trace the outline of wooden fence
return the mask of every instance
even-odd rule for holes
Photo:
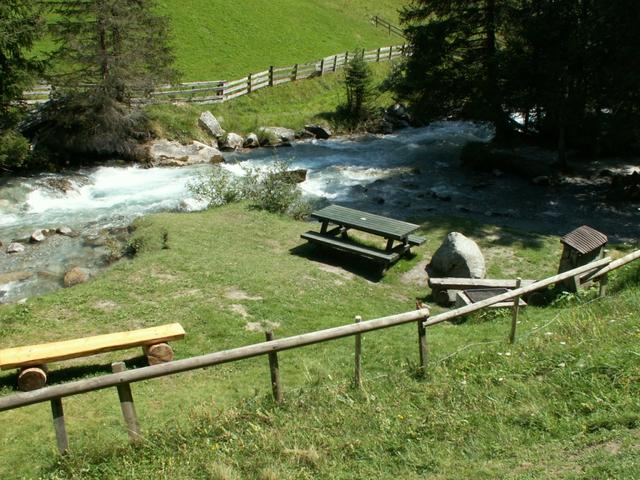
[[[380,27],[385,29],[388,31],[389,35],[394,34],[403,38],[406,39],[405,35],[403,30],[397,26],[392,24],[386,20],[378,16],[373,16],[372,21],[376,27]]]
[[[267,87],[272,87],[290,82],[324,75],[328,73],[332,73],[342,68],[357,54],[361,54],[366,62],[383,62],[393,60],[409,54],[409,49],[406,44],[382,47],[375,49],[340,53],[311,62],[282,67],[276,67],[272,66],[265,70],[256,73],[252,73],[240,79],[229,81],[208,81],[184,83],[159,87],[148,96],[141,96],[137,99],[137,103],[197,103],[204,104],[225,102]],[[25,101],[29,104],[36,104],[45,103],[50,97],[51,87],[47,85],[39,85],[32,90],[24,93]]]
[[[579,277],[582,281],[599,280],[601,285],[600,294],[604,295],[609,272],[639,258],[640,249],[613,262],[608,257],[485,300],[430,317],[427,308],[362,322],[358,316],[355,323],[275,340],[271,332],[267,332],[265,342],[133,370],[125,370],[122,362],[115,362],[112,367],[114,373],[95,378],[86,379],[52,386],[29,392],[23,392],[0,398],[0,412],[49,401],[51,405],[54,426],[59,452],[64,453],[69,449],[62,402],[62,398],[116,386],[130,441],[137,442],[141,437],[130,385],[132,383],[259,356],[267,355],[269,359],[270,378],[275,400],[280,403],[283,398],[280,382],[277,352],[351,336],[356,337],[355,384],[360,385],[361,347],[360,337],[363,333],[410,323],[417,323],[419,362],[420,371],[426,372],[428,361],[427,328],[443,322],[455,319],[501,302],[513,301],[513,314],[508,337],[511,342],[515,342],[519,297],[570,278]]]

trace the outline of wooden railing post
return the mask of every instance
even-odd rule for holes
[[[428,359],[428,350],[426,332],[426,328],[424,322],[429,318],[428,313],[426,316],[417,320],[418,334],[419,357],[419,361],[418,374],[423,377],[426,373]],[[418,310],[427,309],[427,306],[418,300],[416,303],[416,309]]]
[[[250,73],[247,78],[247,93],[251,93],[252,91],[252,78],[253,74],[251,73]]]
[[[129,383],[123,383],[116,386],[122,412],[125,422],[130,442],[135,444],[141,442],[141,433],[137,417],[133,398],[131,388]],[[112,365],[112,373],[120,373],[126,370],[125,362],[114,362]]]
[[[393,59],[392,58],[393,46],[392,44],[389,48],[389,60]]]
[[[608,273],[602,275],[599,281],[599,297],[601,298],[606,296],[608,283]]]
[[[281,388],[279,370],[278,358],[276,352],[272,352],[268,354],[271,382],[274,399],[277,404],[283,403],[283,394]],[[272,331],[266,331],[265,334],[267,342],[274,340],[274,336]]]
[[[298,64],[296,64],[295,63],[294,68],[293,80],[296,81],[298,76]]]
[[[360,388],[362,384],[361,375],[361,344],[362,338],[361,334],[355,334],[355,364],[354,381],[354,385],[356,388]],[[362,317],[358,315],[355,318],[355,323],[359,323],[362,321]]]
[[[324,72],[324,59],[325,58],[321,59],[320,66],[320,76],[323,76]]]
[[[512,315],[511,328],[509,337],[509,341],[511,344],[515,343],[516,331],[518,319],[520,296],[516,296],[513,300]],[[516,280],[516,289],[521,288],[522,280],[519,276]]]
[[[337,57],[339,56],[335,55],[333,61],[333,72],[335,72],[337,68]]]
[[[380,46],[377,50],[377,55],[376,62],[380,62],[381,47],[380,49]]]
[[[345,53],[345,68],[348,63],[349,59],[349,53],[347,50]]]
[[[68,453],[68,438],[66,430],[63,407],[61,398],[55,398],[50,401],[56,438],[58,449],[61,455]]]
[[[271,66],[269,68],[269,86],[272,87],[273,87],[274,83],[274,68],[275,67]]]

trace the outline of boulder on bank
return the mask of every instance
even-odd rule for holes
[[[295,132],[294,130],[282,127],[263,127],[258,130],[266,135],[273,137],[273,139],[277,141],[276,145],[293,142],[295,139]]]
[[[480,279],[485,278],[486,274],[485,261],[482,252],[476,243],[459,232],[450,232],[441,245],[434,254],[426,270],[430,277],[444,277],[475,278]]]
[[[243,147],[246,148],[256,148],[260,146],[258,137],[255,133],[251,133],[249,134],[248,134],[244,141]]]
[[[221,152],[217,149],[196,141],[187,145],[183,145],[178,142],[159,139],[151,142],[148,146],[149,157],[153,166],[182,166],[206,163],[221,163],[224,159]]]
[[[223,151],[232,151],[237,150],[243,147],[244,141],[243,137],[233,132],[230,132],[224,136],[221,140],[220,147]]]
[[[35,230],[31,235],[29,239],[31,243],[38,243],[43,242],[46,238],[48,231],[43,229],[38,229],[40,230]]]
[[[56,233],[65,236],[75,236],[75,232],[69,227],[65,226],[61,226],[56,229]]]
[[[66,273],[63,280],[64,286],[68,288],[69,287],[79,284],[84,283],[89,280],[89,275],[87,271],[78,267],[76,267]]]
[[[205,111],[200,115],[199,120],[199,125],[208,133],[212,136],[216,138],[221,138],[226,133],[215,116],[209,111]]]
[[[8,245],[6,252],[11,254],[14,253],[19,253],[24,252],[25,248],[21,243],[15,242],[13,242]]]
[[[307,173],[307,169],[297,169],[293,170],[289,170],[285,172],[275,174],[284,179],[293,183],[302,183],[306,181]]]
[[[311,133],[315,138],[320,139],[329,139],[332,135],[332,131],[327,127],[319,125],[311,124],[313,125],[305,125],[305,131]]]

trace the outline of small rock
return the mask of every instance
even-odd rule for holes
[[[86,282],[89,278],[88,273],[83,269],[76,267],[71,270],[65,274],[63,282],[65,287],[69,287]]]
[[[7,249],[7,253],[19,253],[24,252],[25,248],[21,243],[13,242],[8,245]]]
[[[287,128],[281,127],[263,127],[258,130],[265,132],[265,133],[274,137],[280,142],[289,143],[295,141],[295,131]]]
[[[249,134],[248,134],[244,141],[243,147],[246,148],[256,148],[260,146],[258,137],[255,133],[251,133]]]
[[[244,141],[243,137],[233,132],[230,132],[223,137],[220,146],[223,151],[231,151],[236,150],[242,148]]]
[[[75,190],[74,186],[69,179],[63,178],[48,178],[46,181],[47,185],[52,188],[60,191],[66,194],[70,191]]]
[[[535,185],[545,186],[549,186],[551,182],[549,177],[542,175],[544,176],[539,176],[532,179],[532,183]]]
[[[44,230],[36,230],[31,234],[30,238],[30,242],[35,243],[39,243],[45,240],[46,236]]]
[[[219,122],[213,114],[208,111],[204,111],[200,116],[199,121],[199,125],[206,131],[215,138],[219,138],[223,136],[226,132],[221,126]]]
[[[200,142],[194,142],[188,145],[183,145],[178,142],[169,141],[164,139],[151,141],[148,146],[148,150],[152,165],[157,166],[182,166],[206,163],[218,163],[224,160],[221,152],[217,149],[204,144]]]
[[[305,130],[313,134],[316,138],[321,139],[327,139],[332,136],[332,132],[329,128],[324,126],[311,124],[312,125],[305,125]]]
[[[65,226],[61,226],[63,227],[59,227],[56,229],[56,233],[66,236],[73,236],[74,234],[73,230],[69,227]]]
[[[312,133],[304,129],[302,129],[296,132],[296,139],[302,140],[315,139],[316,139],[316,136]]]

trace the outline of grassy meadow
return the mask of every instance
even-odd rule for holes
[[[308,0],[303,2],[295,0],[274,0],[257,2],[250,0],[193,0],[186,2],[175,0],[158,0],[159,12],[169,17],[172,29],[172,42],[176,55],[176,67],[183,73],[183,81],[232,80],[267,68],[271,65],[282,66],[308,62],[344,51],[359,48],[371,49],[390,44],[400,44],[403,40],[372,24],[369,18],[376,14],[397,24],[399,9],[408,2],[401,0],[380,0],[373,2],[362,0]]]
[[[65,399],[71,454],[62,459],[57,457],[49,406],[42,404],[2,413],[0,478],[87,479],[136,479],[151,476],[176,479],[519,478],[637,478],[640,455],[640,371],[637,312],[640,307],[639,268],[633,263],[612,277],[609,296],[598,300],[594,292],[560,298],[548,306],[523,308],[516,346],[508,345],[509,315],[492,312],[472,316],[464,323],[440,325],[429,329],[430,362],[427,379],[416,376],[417,344],[415,324],[365,334],[363,341],[363,389],[352,388],[353,338],[280,353],[279,357],[286,404],[277,407],[271,399],[267,358],[257,358],[135,384],[133,390],[144,439],[142,447],[128,447],[115,388]],[[188,333],[184,340],[174,343],[177,359],[262,341],[256,323],[275,322],[276,337],[288,336],[352,322],[356,314],[368,319],[415,309],[416,298],[431,304],[423,266],[447,232],[456,229],[477,240],[485,253],[490,276],[540,278],[555,273],[560,251],[559,239],[449,218],[407,219],[420,222],[428,242],[382,276],[347,257],[326,257],[298,237],[314,225],[252,210],[242,203],[198,213],[153,215],[139,221],[131,241],[139,248],[136,258],[122,261],[85,284],[0,309],[1,347],[180,322]],[[54,365],[52,383],[106,374],[112,361],[125,360],[130,369],[145,365],[136,351],[121,351]],[[1,372],[0,395],[12,394],[15,374]]]

